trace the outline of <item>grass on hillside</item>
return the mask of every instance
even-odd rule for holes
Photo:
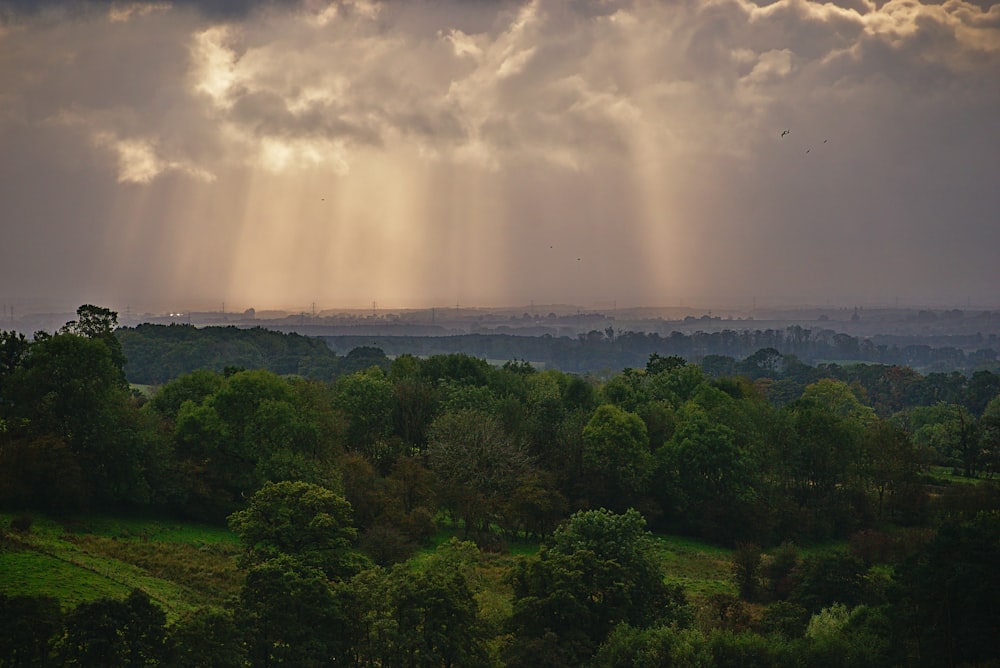
[[[125,598],[131,590],[119,582],[60,558],[28,549],[0,552],[0,592],[9,595],[47,595],[58,599],[66,610],[81,602],[98,598]]]
[[[974,477],[970,478],[958,473],[956,468],[952,466],[930,466],[927,471],[927,475],[935,481],[942,482],[949,484],[962,484],[975,485],[997,481],[983,477]]]
[[[221,605],[239,592],[243,576],[234,563],[240,548],[237,537],[226,529],[173,521],[98,516],[81,518],[65,523],[42,517],[36,518],[30,530],[21,534],[8,529],[13,515],[0,513],[0,524],[7,536],[0,544],[0,594],[46,594],[57,598],[65,609],[102,597],[125,598],[134,587],[142,590],[161,605],[171,620],[204,605]],[[658,535],[653,537],[666,582],[682,586],[692,604],[703,605],[714,593],[736,594],[730,564],[732,551],[689,538]],[[489,621],[499,623],[511,613],[512,593],[505,577],[516,560],[538,553],[538,542],[512,541],[499,553],[483,552],[470,575],[481,614]],[[446,524],[433,536],[429,546],[415,554],[407,563],[416,571],[426,567],[440,547],[453,539],[464,540],[461,526]]]
[[[139,393],[143,397],[148,399],[156,392],[159,386],[157,385],[130,383],[130,388],[134,391]]]
[[[110,538],[129,539],[138,539],[148,541],[202,545],[221,545],[238,549],[239,541],[238,536],[226,528],[178,521],[165,521],[152,519],[103,516],[93,516],[62,523],[62,527],[69,533],[88,534]]]
[[[663,565],[665,581],[682,587],[693,602],[701,602],[718,593],[737,594],[732,576],[731,563],[732,550],[687,537],[660,535],[654,535],[657,553]],[[419,569],[439,547],[454,538],[463,540],[463,534],[460,526],[445,525],[432,537],[430,546],[417,553],[410,561],[411,566]],[[507,543],[504,554],[492,555],[491,561],[495,566],[507,570],[515,557],[535,555],[541,545],[537,542],[518,541]]]
[[[36,518],[29,531],[21,533],[8,530],[0,552],[0,592],[8,594],[45,594],[57,598],[66,610],[82,602],[104,597],[123,598],[134,588],[141,589],[163,608],[170,619],[205,605],[219,605],[238,592],[242,579],[233,559],[240,548],[234,536],[222,529],[182,523],[151,520],[94,517],[66,524],[45,518]],[[11,514],[0,514],[0,527],[10,527]]]
[[[714,594],[736,594],[737,592],[732,576],[731,563],[732,550],[687,537],[656,535],[655,539],[659,554],[663,562],[667,583],[680,585],[692,601],[703,601]]]

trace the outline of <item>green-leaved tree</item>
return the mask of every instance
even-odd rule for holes
[[[340,495],[319,485],[298,481],[285,481],[276,483],[267,483],[250,498],[246,508],[230,516],[229,525],[239,536],[245,550],[240,563],[245,566],[254,566],[282,556],[290,557],[307,566],[318,569],[331,579],[347,578],[356,573],[365,565],[365,559],[354,547],[357,532],[352,524],[352,512],[350,503]]]

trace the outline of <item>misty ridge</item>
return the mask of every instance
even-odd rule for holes
[[[651,354],[680,356],[692,362],[722,364],[719,373],[735,370],[734,364],[766,348],[804,364],[859,363],[908,366],[923,373],[988,370],[998,369],[1000,311],[974,309],[801,307],[748,309],[700,309],[691,307],[590,309],[569,305],[535,305],[501,308],[460,307],[420,309],[385,309],[373,304],[372,309],[340,310],[331,309],[285,310],[201,311],[165,313],[133,313],[129,307],[120,315],[119,335],[127,352],[129,379],[141,383],[160,383],[196,368],[206,359],[201,351],[187,358],[156,346],[193,341],[216,350],[206,368],[221,370],[229,364],[328,379],[337,372],[334,360],[358,348],[373,348],[390,357],[406,354],[422,356],[463,353],[499,364],[522,359],[540,368],[553,368],[572,373],[604,373],[623,368],[641,368]],[[25,334],[54,330],[68,318],[67,313],[24,313],[4,304],[0,325]],[[319,367],[312,369],[298,360],[316,357]]]
[[[390,360],[401,355],[429,356],[461,353],[499,365],[519,359],[541,369],[605,376],[624,368],[642,368],[651,355],[676,356],[701,365],[713,376],[791,373],[801,366],[888,365],[909,367],[924,374],[961,373],[966,375],[1000,369],[998,359],[1000,315],[991,311],[815,309],[767,313],[768,320],[739,315],[685,315],[674,321],[653,309],[625,309],[606,312],[566,308],[531,307],[535,314],[515,309],[436,309],[405,311],[320,313],[255,312],[252,308],[240,313],[208,312],[140,318],[132,325],[126,320],[117,332],[127,358],[126,372],[132,383],[159,384],[201,367],[221,372],[225,367],[264,368],[279,374],[294,374],[325,381],[375,365],[387,367]]]

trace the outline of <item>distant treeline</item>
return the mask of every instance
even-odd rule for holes
[[[408,353],[423,356],[439,354],[460,353],[493,360],[521,359],[571,373],[597,373],[602,371],[642,367],[650,355],[677,356],[696,362],[714,356],[742,359],[764,348],[773,348],[783,355],[793,355],[805,363],[814,364],[827,361],[871,363],[906,366],[923,371],[968,371],[999,368],[996,336],[951,336],[953,345],[935,346],[915,342],[919,336],[860,338],[826,329],[816,331],[796,325],[783,329],[747,330],[727,330],[686,334],[676,331],[667,336],[654,333],[619,331],[609,327],[602,331],[594,330],[576,337],[524,336],[509,334],[474,334],[447,336],[323,336],[334,350],[350,350],[359,346],[376,346],[391,356]]]
[[[917,343],[883,343],[893,337],[860,338],[826,329],[816,331],[798,326],[778,329],[683,333],[674,331],[669,337],[653,333],[595,330],[577,337],[523,336],[508,334],[472,334],[448,336],[335,336],[313,337],[261,328],[197,327],[187,324],[158,325],[146,324],[120,328],[116,332],[126,359],[125,371],[130,383],[160,384],[197,369],[222,371],[229,367],[267,370],[282,375],[292,374],[315,380],[329,381],[379,362],[382,351],[391,358],[405,353],[420,356],[459,353],[493,361],[526,360],[535,365],[575,373],[599,373],[644,366],[651,354],[682,357],[725,375],[741,372],[739,362],[763,349],[772,349],[784,357],[812,365],[828,362],[906,366],[925,373],[958,371],[969,374],[977,370],[1000,371],[995,336],[955,337],[954,345],[936,347]]]

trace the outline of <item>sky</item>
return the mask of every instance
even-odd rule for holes
[[[399,307],[575,304],[586,307],[703,305],[947,305],[1000,308],[1000,4],[964,1],[868,0],[323,0],[111,2],[0,0],[0,302],[96,303],[123,310]]]

